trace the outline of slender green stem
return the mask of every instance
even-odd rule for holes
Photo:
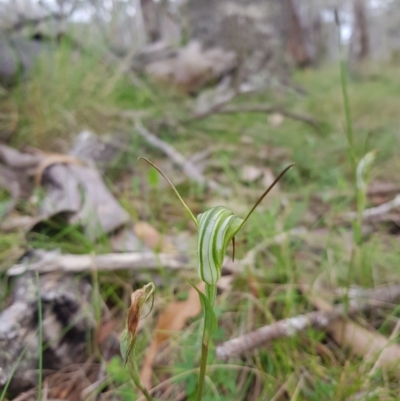
[[[138,382],[135,382],[136,385],[140,390],[143,394],[147,401],[153,401],[153,399],[152,397],[144,385],[143,385],[140,380],[138,384]]]
[[[199,375],[198,385],[197,392],[196,401],[201,401],[203,392],[206,372],[210,339],[209,329],[207,326],[206,321],[204,321],[201,356]],[[210,304],[212,308],[214,307],[217,291],[217,285],[212,285],[206,284],[205,291]]]
[[[365,208],[365,194],[363,190],[359,188],[358,187],[356,191],[357,203],[357,217],[355,222],[354,223],[354,240],[356,244],[361,245],[362,241],[362,230],[363,216],[363,212]]]
[[[214,307],[217,291],[217,286],[215,285],[206,284],[205,288],[206,290],[206,295],[209,301],[211,306]]]
[[[353,179],[357,181],[357,159],[355,145],[354,141],[353,126],[351,114],[350,100],[349,99],[347,84],[347,78],[346,63],[344,57],[340,28],[340,21],[337,12],[335,13],[337,28],[338,26],[338,40],[340,56],[340,72],[341,86],[345,116],[345,131],[347,139],[352,170]],[[353,225],[353,237],[355,245],[361,242],[362,235],[361,231],[362,225],[362,219],[361,215],[362,211],[360,207],[360,196],[361,198],[360,190],[356,184],[355,194],[357,203],[357,218]]]
[[[36,271],[37,294],[38,322],[38,340],[39,348],[38,346],[39,351],[38,362],[38,378],[37,401],[41,401],[42,397],[42,384],[43,362],[43,333],[42,320],[43,320],[42,313],[42,308],[41,295],[39,275]]]
[[[26,345],[18,357],[16,361],[9,374],[9,376],[6,383],[5,384],[2,392],[0,395],[0,401],[2,401],[5,399],[6,393],[13,377],[15,372],[17,369],[24,355],[28,348],[28,346]]]
[[[140,376],[140,374],[136,361],[131,359],[129,363],[131,376],[134,382],[137,387],[143,394],[147,401],[153,401],[152,397],[142,382]]]
[[[202,397],[205,379],[206,370],[207,366],[208,353],[209,345],[208,341],[204,343],[205,337],[203,333],[203,339],[201,355],[201,361],[200,365],[199,378],[197,392],[196,401],[201,401]]]
[[[342,94],[344,104],[345,118],[346,124],[345,129],[346,135],[348,142],[349,147],[349,151],[354,177],[355,179],[356,167],[356,158],[354,144],[353,127],[352,122],[350,105],[347,87],[346,67],[341,36],[341,26],[337,9],[335,12],[335,18],[337,27],[338,39],[339,50],[340,56],[340,74]]]
[[[346,71],[346,67],[344,59],[343,60],[343,56],[340,61],[340,68],[341,84],[345,115],[346,125],[345,132],[346,130],[346,136],[348,141],[350,157],[352,166],[353,173],[355,176],[356,166],[356,159],[354,143],[353,126],[352,122],[350,105],[347,87]]]

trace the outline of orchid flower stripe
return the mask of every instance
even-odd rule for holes
[[[240,228],[243,220],[235,215],[229,210],[220,206],[211,209],[199,215],[198,216],[198,250],[199,264],[198,266],[200,278],[206,283],[212,285],[216,284],[221,275],[223,261],[228,245]]]

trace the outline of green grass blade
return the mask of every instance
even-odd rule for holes
[[[197,291],[204,313],[204,342],[208,343],[217,330],[218,328],[218,321],[216,316],[212,305],[210,301],[205,294],[198,289],[191,281],[189,281],[193,288]]]
[[[43,319],[42,314],[42,309],[41,294],[39,276],[38,272],[36,272],[37,295],[38,297],[37,303],[38,311],[38,341],[39,345],[38,350],[39,348],[38,363],[38,379],[37,400],[40,401],[42,398],[42,385],[43,363],[43,328],[42,323]]]
[[[0,396],[0,401],[3,401],[5,397],[7,390],[11,382],[13,376],[24,355],[27,350],[28,346],[26,345],[20,354],[15,363],[11,371],[8,379],[6,383]]]

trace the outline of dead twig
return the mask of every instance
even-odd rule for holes
[[[291,337],[311,327],[318,329],[329,330],[333,322],[338,319],[342,319],[347,314],[354,314],[364,310],[370,308],[378,302],[384,302],[388,303],[392,302],[400,297],[400,286],[389,286],[384,289],[381,288],[375,291],[371,291],[369,300],[364,302],[352,302],[346,313],[346,309],[344,305],[323,309],[305,314],[282,320],[260,328],[256,330],[225,342],[218,346],[216,350],[216,357],[222,360],[228,360],[229,358],[243,354],[274,340]],[[384,341],[380,341],[378,346],[384,345]]]
[[[155,135],[146,129],[137,117],[135,120],[135,128],[139,135],[146,140],[146,142],[165,153],[173,162],[175,164],[181,167],[185,174],[191,179],[201,185],[205,185],[209,189],[217,191],[226,195],[231,194],[228,189],[223,187],[215,181],[207,178],[199,171],[193,163],[188,160],[180,153],[170,145],[160,139]]]
[[[372,198],[378,196],[386,196],[392,194],[400,193],[400,186],[399,184],[379,182],[374,182],[367,188],[367,196]],[[315,193],[311,194],[311,198],[316,201],[321,202],[327,202],[327,200],[333,200],[334,198],[347,197],[352,197],[354,192],[355,191],[349,190],[338,190],[326,190],[322,193]],[[295,200],[303,199],[304,196],[297,193],[287,195]]]
[[[190,119],[185,122],[189,122],[192,120],[197,120],[205,118],[215,114],[226,114],[249,113],[267,113],[265,114],[279,113],[288,118],[295,120],[300,121],[309,125],[313,128],[316,132],[321,133],[321,123],[309,116],[292,112],[287,110],[283,106],[277,105],[268,106],[262,105],[252,105],[230,106],[225,106],[226,103],[220,103],[204,112],[197,114]]]
[[[225,114],[248,113],[265,113],[267,114],[278,113],[290,119],[296,120],[310,125],[313,129],[319,133],[321,133],[321,123],[309,116],[292,112],[279,105],[266,106],[262,105],[242,105],[240,106],[229,106],[217,111],[220,114]]]
[[[366,328],[357,323],[345,318],[344,316],[339,316],[339,318],[329,323],[326,329],[332,337],[335,342],[343,347],[351,349],[353,353],[369,361],[373,360],[373,358],[377,358],[376,362],[379,367],[392,369],[396,369],[397,374],[399,376],[400,346],[371,328]],[[373,299],[372,304],[366,304],[362,309],[368,309],[370,305],[374,306],[378,304],[392,303],[399,299],[400,295],[400,286],[392,286],[382,287],[377,290],[377,296]],[[301,285],[303,292],[307,294],[309,300],[318,310],[325,312],[334,310],[330,303],[320,297],[307,293],[305,286]]]
[[[166,254],[158,254],[150,252],[113,253],[100,255],[62,255],[57,252],[42,252],[38,255],[40,259],[38,262],[23,262],[15,265],[8,270],[8,275],[12,276],[21,274],[27,271],[36,271],[40,273],[52,272],[53,271],[74,273],[79,272],[90,271],[94,269],[106,271],[112,271],[126,269],[158,269],[162,267],[174,270],[189,268],[190,264],[182,257]]]
[[[369,187],[367,190],[367,195],[370,196],[384,195],[396,193],[400,193],[400,186],[399,184],[380,182],[373,182]]]
[[[363,221],[368,222],[372,222],[377,220],[382,221],[383,216],[391,216],[393,219],[393,215],[389,213],[395,209],[400,208],[400,193],[395,198],[389,201],[378,206],[367,209],[364,210],[362,214]],[[342,217],[346,220],[353,220],[357,218],[357,212],[349,212]]]
[[[18,263],[11,267],[7,272],[9,276],[19,275],[27,271],[36,271],[43,273],[57,271],[72,273],[90,271],[94,269],[106,271],[141,269],[158,269],[161,267],[173,270],[190,269],[194,269],[194,265],[189,258],[183,255],[175,255],[164,253],[155,253],[151,251],[120,253],[113,253],[97,255],[64,255],[57,251],[50,251],[36,250],[32,252],[32,256],[36,261],[32,263],[32,259]],[[244,270],[244,266],[249,264],[257,251],[257,247],[249,252],[244,259],[232,261],[229,257],[225,257],[223,267],[224,271],[232,274],[237,273],[242,273]],[[291,230],[286,233],[280,233],[262,244],[264,249],[269,246],[282,243],[282,241],[291,236],[301,235],[305,232],[304,228],[300,227]]]

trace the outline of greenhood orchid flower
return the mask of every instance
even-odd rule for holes
[[[201,280],[210,285],[215,285],[221,276],[222,266],[227,247],[241,227],[244,220],[236,216],[229,210],[221,206],[217,206],[199,215],[197,219],[198,223],[198,256],[199,260],[198,269],[198,273]]]
[[[199,263],[198,264],[198,273],[201,280],[206,283],[204,294],[192,284],[199,294],[200,300],[204,314],[204,318],[202,344],[201,359],[199,373],[199,379],[197,391],[196,401],[201,401],[206,373],[208,350],[211,339],[218,327],[218,321],[215,313],[214,306],[217,289],[217,282],[221,276],[224,257],[229,244],[232,240],[233,246],[233,259],[235,251],[235,235],[239,232],[258,205],[280,179],[293,165],[288,166],[274,181],[258,200],[244,219],[237,216],[227,208],[220,206],[214,207],[195,217],[180,195],[176,188],[160,169],[147,159],[143,158],[161,174],[171,186],[183,206],[198,229],[198,239],[197,246]]]
[[[189,214],[198,229],[198,238],[197,247],[199,260],[198,269],[198,273],[201,280],[209,285],[216,285],[221,275],[223,262],[228,245],[232,241],[234,247],[234,240],[235,236],[244,225],[257,206],[262,200],[271,190],[280,179],[293,165],[288,165],[261,196],[245,218],[246,219],[242,219],[225,207],[219,206],[210,209],[203,213],[199,214],[197,220],[172,183],[159,168],[146,158],[142,158],[157,170],[166,180],[171,186],[180,201]]]

